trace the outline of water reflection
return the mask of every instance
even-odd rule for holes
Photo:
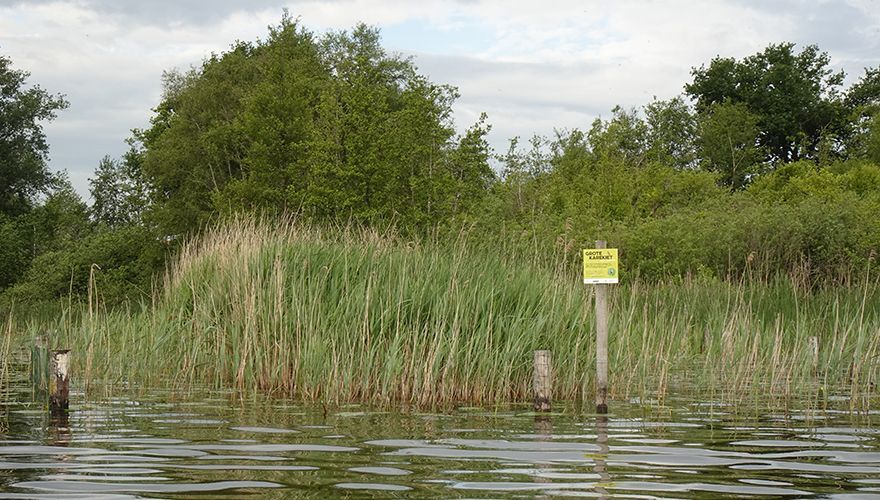
[[[790,412],[786,415],[771,413],[758,417],[738,415],[731,408],[708,401],[670,400],[665,408],[617,404],[612,415],[584,415],[558,404],[557,413],[537,417],[525,407],[461,408],[453,411],[394,413],[350,405],[333,411],[266,399],[242,402],[231,395],[213,394],[208,399],[155,391],[147,397],[116,397],[75,405],[66,420],[47,418],[43,409],[23,403],[9,408],[9,431],[0,438],[0,498],[123,498],[191,495],[282,498],[293,496],[441,497],[460,496],[472,497],[584,495],[605,498],[620,496],[692,497],[741,496],[880,495],[880,434],[875,426],[880,416],[872,414],[858,421],[845,412]]]

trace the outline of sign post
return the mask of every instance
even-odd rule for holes
[[[605,240],[597,240],[595,249],[583,249],[584,267],[584,283],[595,285],[595,291],[596,338],[597,372],[596,412],[600,414],[607,414],[608,374],[608,318],[607,285],[618,283],[618,254],[617,249],[607,249]]]

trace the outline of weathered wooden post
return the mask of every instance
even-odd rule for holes
[[[534,351],[533,372],[534,404],[535,411],[544,412],[550,411],[551,407],[552,387],[552,362],[551,351],[547,350],[538,350]]]
[[[69,408],[69,369],[70,349],[63,350],[53,350],[51,354],[49,382],[50,384],[50,394],[49,401],[50,413],[54,415],[63,414],[67,412]]]
[[[607,288],[608,284],[618,283],[618,264],[617,249],[607,249],[605,240],[597,240],[595,249],[584,250],[584,283],[594,285],[595,295],[596,339],[596,368],[597,372],[596,395],[596,411],[600,414],[607,414],[608,376],[608,311]]]
[[[596,399],[597,413],[603,414],[607,413],[608,373],[608,316],[607,293],[607,284],[594,284],[596,294],[595,303],[597,341],[597,394]],[[596,249],[606,249],[606,242],[603,240],[598,240],[596,243]]]
[[[36,393],[45,393],[48,387],[48,374],[49,370],[48,351],[48,336],[45,334],[40,334],[35,337],[34,345],[31,350],[31,383]]]

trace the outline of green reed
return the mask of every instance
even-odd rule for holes
[[[511,249],[486,250],[462,240],[454,243],[420,242],[353,227],[321,229],[287,221],[277,223],[239,218],[184,246],[165,278],[161,293],[139,310],[103,310],[98,288],[90,292],[88,311],[66,315],[51,326],[71,341],[79,371],[88,380],[148,384],[209,384],[328,402],[352,401],[397,402],[418,405],[530,400],[532,351],[541,348],[553,351],[554,398],[591,400],[595,367],[592,289],[581,284],[576,272],[542,264]],[[869,275],[862,285],[812,290],[787,277],[765,282],[690,279],[651,284],[635,281],[611,287],[610,384],[612,397],[662,396],[671,390],[709,390],[731,400],[759,393],[784,401],[843,391],[859,409],[873,397],[880,367],[880,318],[876,309],[880,287]],[[818,358],[810,347],[811,336],[818,342]]]

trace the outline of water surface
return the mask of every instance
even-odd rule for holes
[[[608,419],[559,404],[549,418],[537,418],[524,404],[485,408],[461,407],[444,411],[382,411],[356,405],[328,408],[262,398],[240,400],[230,393],[178,394],[160,391],[94,396],[88,402],[77,392],[68,419],[51,419],[40,406],[27,403],[25,390],[13,394],[15,402],[3,406],[9,428],[0,435],[0,498],[225,498],[282,498],[300,496],[496,498],[546,496],[635,497],[783,497],[870,498],[880,496],[880,415],[873,412],[856,416],[843,411],[760,411],[743,415],[713,400],[669,399],[662,405],[615,402]]]

